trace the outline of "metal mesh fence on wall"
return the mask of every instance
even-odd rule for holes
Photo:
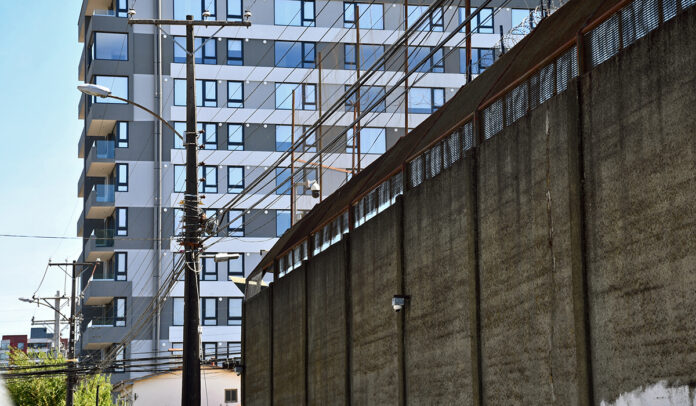
[[[396,197],[404,193],[404,189],[416,187],[446,170],[462,158],[480,142],[485,142],[558,94],[567,90],[569,83],[583,71],[578,54],[578,44],[572,44],[565,49],[561,49],[552,55],[558,55],[542,66],[526,73],[508,89],[478,107],[469,120],[441,137],[422,152],[405,160],[401,170],[373,187],[354,201],[350,206],[351,213],[346,210],[276,259],[281,277],[296,268],[309,257],[308,241],[312,241],[312,254],[318,254],[342,239],[353,228],[359,227],[395,203]],[[586,69],[592,69],[618,54],[620,50],[628,47],[689,7],[696,5],[696,0],[633,0],[604,18],[581,36]],[[247,299],[259,292],[265,269],[258,269],[251,276],[246,292]],[[475,124],[474,116],[479,118],[478,125]]]

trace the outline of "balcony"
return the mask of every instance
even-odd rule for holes
[[[85,219],[105,219],[113,214],[115,207],[115,186],[107,184],[96,184],[93,187],[85,204]]]
[[[78,158],[84,158],[85,150],[85,144],[86,138],[85,133],[85,129],[83,128],[81,135],[78,142]]]
[[[84,291],[84,303],[88,306],[102,306],[112,302],[115,297],[126,297],[131,295],[131,282],[127,281],[118,281],[114,280],[113,270],[110,271],[106,271],[99,275],[95,274],[90,281]]]
[[[77,195],[80,199],[84,197],[84,190],[85,176],[85,172],[84,167],[83,169],[80,176],[78,180],[77,191]]]
[[[91,320],[82,334],[81,338],[83,349],[88,350],[98,350],[106,348],[120,341],[126,333],[128,328],[124,326],[115,326],[115,321],[113,317],[96,317]]]
[[[92,231],[86,244],[84,252],[86,262],[95,262],[98,258],[102,261],[106,261],[112,258],[114,254],[114,229],[96,229]]]
[[[94,103],[87,101],[81,102],[81,106],[86,103],[87,109],[85,122],[86,126],[86,136],[93,137],[105,137],[113,133],[114,128],[117,121],[132,121],[133,117],[133,108],[129,104],[104,102],[102,101]],[[84,101],[88,97],[80,97]]]
[[[82,212],[78,218],[77,223],[76,229],[76,233],[78,237],[82,237],[84,232],[84,212]]]
[[[84,26],[86,17],[90,17],[95,14],[101,14],[112,11],[107,9],[112,6],[112,0],[83,0],[81,9],[78,21],[78,42],[84,42],[84,35],[85,31]]]
[[[86,160],[86,175],[92,177],[108,177],[113,171],[115,166],[114,151],[115,144],[113,140],[99,140],[94,142],[93,142]]]

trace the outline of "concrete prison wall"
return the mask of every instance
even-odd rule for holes
[[[351,404],[356,405],[446,404],[457,405],[598,405],[628,398],[627,393],[646,404],[692,404],[696,369],[696,116],[696,51],[696,13],[693,8],[571,83],[568,89],[527,114],[437,176],[406,192],[392,206],[344,236],[343,240],[315,256],[245,303],[244,371],[245,405]],[[403,312],[393,312],[390,299],[399,293],[411,296]]]

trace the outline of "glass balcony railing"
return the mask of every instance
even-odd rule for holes
[[[107,266],[103,263],[98,263],[95,270],[93,275],[92,280],[102,281],[107,280],[111,281],[115,279],[115,273],[112,266]]]
[[[99,140],[94,143],[92,147],[95,148],[96,146],[96,159],[114,159],[114,154],[115,144],[113,140]]]
[[[95,317],[89,322],[88,327],[113,327],[115,324],[115,319],[113,316],[109,317],[105,317],[101,316],[99,317]]]
[[[94,229],[91,234],[90,238],[95,238],[95,247],[113,247],[114,243],[114,229]]]
[[[111,203],[115,202],[115,185],[111,184],[97,184],[93,187],[92,191],[96,193],[96,199],[95,197],[96,202],[103,203]]]

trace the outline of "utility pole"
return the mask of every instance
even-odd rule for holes
[[[408,68],[409,64],[408,59],[408,34],[407,36],[408,28],[408,0],[404,0],[404,76],[404,87],[405,91],[404,96],[404,111],[405,115],[404,122],[404,137],[409,133],[408,129],[409,125],[408,121],[409,117],[409,103],[408,92],[409,88],[408,81]]]
[[[471,13],[471,9],[470,0],[465,0],[465,18],[468,20],[466,26],[465,31],[466,43],[465,47],[466,59],[466,67],[467,83],[470,83],[472,80],[472,64],[471,33],[471,22],[469,19]]]
[[[295,225],[296,219],[296,200],[295,177],[295,109],[295,90],[293,90],[292,93],[291,126],[291,159],[290,176],[291,194],[290,198],[291,216],[291,226]]]
[[[68,341],[67,370],[68,369],[67,375],[66,406],[73,406],[74,387],[76,383],[75,366],[75,340],[76,318],[76,303],[77,277],[82,273],[77,271],[77,266],[95,266],[95,263],[79,263],[75,261],[62,263],[55,263],[49,262],[48,266],[56,266],[60,267],[67,266],[72,266],[72,278],[71,291],[70,310],[69,325],[70,327]]]
[[[186,29],[186,117],[187,115],[185,140],[186,156],[186,185],[184,199],[184,235],[183,244],[185,252],[183,351],[182,390],[181,406],[199,406],[201,397],[200,390],[200,348],[199,289],[198,270],[201,232],[198,187],[198,156],[195,78],[195,44],[194,27],[199,26],[243,26],[248,27],[252,24],[247,20],[251,14],[245,10],[246,21],[237,22],[219,21],[194,21],[192,15],[187,15],[185,20],[147,19],[129,19],[128,24],[167,25],[184,25]]]
[[[54,313],[54,342],[55,350],[56,354],[60,353],[60,313],[59,313],[61,297],[60,296],[60,291],[57,291],[54,300],[54,308],[55,306]]]
[[[361,59],[360,44],[360,32],[359,17],[360,17],[358,4],[357,1],[354,5],[356,36],[355,54],[356,62],[356,83],[360,82]],[[354,147],[357,151],[357,169],[356,173],[359,173],[361,169],[361,155],[360,138],[361,124],[359,120],[356,125],[356,130],[354,130]],[[356,117],[360,116],[361,102],[361,88],[359,83],[356,91],[356,102],[354,106],[355,115]]]

